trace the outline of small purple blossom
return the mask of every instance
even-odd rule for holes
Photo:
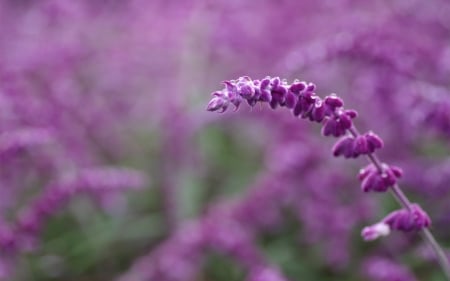
[[[334,156],[342,156],[346,158],[356,158],[361,155],[365,155],[373,153],[377,149],[383,148],[383,141],[377,135],[372,132],[365,133],[367,134],[357,136],[356,138],[352,136],[346,136],[340,139],[334,146],[332,150]]]
[[[383,222],[389,225],[391,229],[398,230],[406,232],[413,231],[418,231],[431,225],[431,221],[428,215],[422,209],[418,204],[411,204],[411,210],[401,209],[402,210],[397,210],[391,213],[383,219]]]
[[[402,175],[402,171],[400,168],[393,166],[389,166],[386,164],[382,164],[383,170],[381,173],[373,164],[369,164],[364,168],[360,170],[358,178],[361,182],[361,188],[364,192],[368,192],[372,191],[377,192],[383,192],[387,191],[389,187],[393,186]]]
[[[382,236],[387,236],[393,230],[397,230],[405,232],[418,231],[431,225],[431,221],[428,215],[421,208],[418,204],[411,204],[411,210],[404,209],[393,211],[380,222],[370,226],[368,226],[363,229],[361,234],[366,241],[374,240]]]
[[[268,103],[273,110],[279,106],[292,110],[292,114],[297,117],[320,123],[323,123],[322,134],[326,136],[331,136],[338,137],[346,134],[346,131],[352,127],[352,119],[358,115],[355,110],[345,110],[342,108],[344,104],[342,100],[334,94],[329,95],[323,100],[315,94],[316,86],[312,83],[295,81],[291,84],[288,84],[287,80],[282,80],[278,77],[267,77],[261,80],[252,80],[247,76],[236,79],[223,82],[225,86],[221,91],[217,91],[212,94],[213,97],[208,104],[207,109],[209,111],[225,112],[231,103],[237,110],[244,99],[251,106],[255,106],[258,102],[263,103]],[[369,143],[367,150],[373,150],[380,147],[378,144]]]

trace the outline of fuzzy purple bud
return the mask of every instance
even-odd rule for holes
[[[280,85],[281,81],[279,77],[273,77],[270,81],[270,83],[275,90],[279,85]]]
[[[297,103],[293,109],[293,111],[292,111],[294,116],[297,117],[302,113],[303,107],[301,101],[301,99],[298,99]]]
[[[356,137],[354,142],[354,146],[353,148],[355,153],[359,155],[362,154],[367,154],[369,151],[369,145],[365,137],[360,135]]]
[[[326,119],[325,123],[322,129],[322,133],[324,136],[337,135],[336,130],[337,132],[337,123],[334,118],[329,118],[327,119]]]
[[[260,83],[260,88],[261,90],[266,89],[269,87],[271,80],[270,82],[270,77],[265,77],[267,78],[262,79]]]
[[[239,92],[244,99],[250,99],[254,97],[255,93],[255,89],[251,86],[247,84],[245,84],[241,86],[240,85]]]
[[[305,90],[307,86],[305,82],[293,82],[289,88],[290,91],[298,95],[301,91]]]
[[[342,155],[346,158],[352,158],[358,156],[355,154],[354,147],[354,138],[350,136],[346,136],[338,140],[333,147],[332,150],[334,156],[337,157]]]
[[[351,119],[347,114],[343,113],[344,114],[341,114],[337,120],[341,129],[345,131],[346,130],[352,127],[352,123]]]
[[[404,232],[417,231],[430,226],[431,225],[431,221],[429,217],[423,209],[417,204],[411,204],[411,210],[404,209],[398,210],[391,213],[383,219],[383,222],[389,225],[391,229],[399,230]]]
[[[334,94],[331,94],[325,98],[325,104],[334,111],[336,108],[341,107],[344,105],[343,100],[338,97]]]
[[[363,135],[367,143],[368,152],[371,153],[372,153],[377,149],[383,148],[384,144],[381,138],[372,132],[369,132]]]
[[[265,89],[261,89],[261,94],[259,99],[263,102],[268,102],[270,103],[272,99],[272,96],[269,90]]]
[[[290,109],[294,108],[295,104],[296,105],[298,97],[297,99],[297,97],[293,92],[289,91],[286,95],[285,100],[285,106]]]
[[[401,175],[399,168],[395,167],[393,168],[383,163],[383,170],[382,174],[373,164],[371,164],[360,170],[359,178],[362,182],[361,187],[364,192],[374,191],[377,192],[384,192],[391,186],[395,184],[397,180]]]
[[[277,87],[273,87],[273,89],[271,92],[272,98],[271,103],[272,108],[275,108],[277,104],[278,105],[284,105],[287,92],[286,88],[285,88],[282,86],[275,86]],[[272,106],[273,103],[274,106]]]
[[[208,104],[207,107],[207,111],[216,111],[221,110],[218,112],[222,113],[225,112],[228,107],[229,103],[229,101],[218,95],[215,95]]]
[[[344,113],[352,119],[356,118],[358,115],[357,111],[356,110],[348,109],[349,110],[344,110]]]
[[[322,122],[325,116],[325,107],[323,102],[321,99],[317,98],[314,105],[310,116],[312,121],[321,122]]]
[[[348,124],[347,120],[341,121],[344,120],[339,117],[334,117],[334,116],[327,119],[326,120],[324,125],[322,129],[322,133],[324,136],[328,136],[333,135],[331,136],[338,137],[344,135],[345,135]]]

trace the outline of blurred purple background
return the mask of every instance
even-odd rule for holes
[[[427,211],[433,222],[431,230],[444,248],[450,246],[449,140],[450,134],[450,3],[443,0],[421,1],[411,0],[375,1],[336,0],[175,1],[61,0],[38,1],[8,0],[0,2],[0,280],[48,280],[193,281],[370,280],[374,281],[443,280],[441,271],[417,233],[396,233],[374,242],[364,242],[359,233],[364,226],[374,224],[399,205],[387,194],[364,194],[356,175],[366,163],[362,157],[352,162],[332,157],[333,140],[321,137],[319,127],[292,116],[288,111],[242,105],[238,112],[220,115],[205,112],[211,93],[222,88],[220,82],[246,75],[259,79],[267,75],[315,82],[320,97],[335,92],[345,100],[345,105],[360,112],[356,124],[363,131],[374,130],[386,143],[379,155],[385,162],[402,167],[404,175],[399,182],[407,195]]]

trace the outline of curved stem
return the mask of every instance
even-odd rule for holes
[[[421,231],[421,235],[424,241],[431,247],[435,254],[436,258],[440,265],[446,277],[446,279],[450,281],[450,263],[441,246],[440,246],[431,232],[428,228],[423,228]],[[390,189],[395,199],[405,208],[411,211],[412,209],[410,200],[406,196],[403,192],[398,184],[394,184]],[[383,168],[382,163],[374,153],[367,155],[368,160],[375,166],[380,173],[384,172]],[[355,127],[351,127],[348,131],[349,131],[354,138],[360,135],[358,131]]]

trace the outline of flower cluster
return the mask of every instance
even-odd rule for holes
[[[291,84],[277,77],[273,78],[267,77],[261,80],[253,80],[246,76],[236,80],[224,81],[224,89],[211,93],[213,97],[207,106],[206,110],[224,112],[231,103],[237,110],[244,99],[250,106],[254,106],[258,103],[269,103],[271,108],[285,107],[291,110],[294,116],[299,116],[322,124],[322,134],[326,136],[343,137],[337,141],[332,150],[335,157],[342,156],[346,158],[355,158],[361,155],[370,155],[384,146],[381,138],[371,131],[364,134],[358,134],[351,121],[358,116],[355,110],[345,110],[343,100],[333,93],[323,99],[315,94],[316,86],[312,83],[296,80]],[[372,163],[360,171],[359,178],[362,182],[361,187],[364,192],[372,191],[381,192],[387,191],[389,187],[394,185],[403,173],[399,167],[391,167],[386,164],[382,164],[381,169]]]
[[[373,153],[377,149],[383,148],[383,141],[377,135],[372,132],[368,132],[355,138],[351,136],[342,137],[334,146],[332,150],[335,157],[340,156],[347,158],[356,158],[360,155],[365,155]]]
[[[316,85],[296,80],[291,84],[277,77],[273,78],[267,77],[261,80],[253,80],[249,77],[245,76],[237,79],[224,82],[225,86],[223,90],[212,93],[213,98],[206,107],[208,111],[225,112],[231,103],[237,110],[242,102],[246,101],[250,106],[254,106],[258,103],[268,103],[272,109],[283,107],[290,109],[294,116],[323,124],[321,133],[325,136],[343,137],[333,146],[333,155],[337,157],[342,155],[346,158],[355,158],[361,155],[367,155],[371,163],[360,171],[359,175],[362,191],[386,192],[390,188],[394,190],[394,195],[404,205],[404,209],[395,211],[385,218],[382,222],[363,229],[362,235],[365,240],[372,240],[389,234],[391,230],[398,230],[406,232],[422,230],[430,226],[431,221],[426,213],[416,204],[411,204],[397,185],[397,179],[401,177],[403,172],[400,168],[381,163],[373,152],[383,147],[383,140],[371,131],[361,135],[353,125],[352,121],[357,115],[356,111],[343,109],[344,101],[334,94],[332,94],[322,99],[315,94]]]
[[[381,236],[385,236],[389,234],[390,230],[398,230],[407,232],[412,231],[418,231],[422,229],[431,225],[431,221],[429,217],[421,208],[418,204],[411,204],[411,210],[404,209],[393,211],[380,222],[370,226],[365,227],[362,231],[363,238],[367,241],[376,239]]]
[[[380,170],[372,164],[367,165],[365,168],[361,169],[358,177],[361,182],[361,189],[365,192],[373,191],[376,192],[385,192],[390,187],[397,183],[397,179],[401,177],[403,173],[399,167],[393,166],[389,166],[383,162],[382,167],[382,172],[378,171]]]
[[[214,92],[212,98],[207,107],[207,111],[215,111],[224,112],[232,103],[237,111],[242,102],[245,101],[251,106],[255,106],[258,102],[268,103],[273,110],[279,106],[291,109],[294,116],[306,119],[320,123],[324,123],[322,133],[326,136],[331,135],[337,137],[344,135],[347,129],[352,127],[352,119],[358,115],[355,110],[343,110],[343,102],[340,98],[333,94],[328,96],[323,100],[315,94],[316,86],[312,83],[297,80],[288,85],[287,80],[282,80],[278,77],[267,77],[261,80],[253,80],[245,76],[236,80],[224,81],[225,86],[223,90]]]

